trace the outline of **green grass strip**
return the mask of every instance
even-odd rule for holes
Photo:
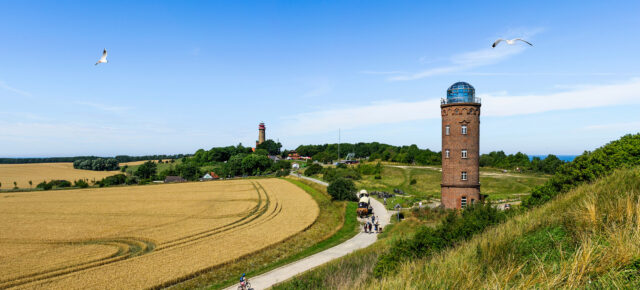
[[[348,202],[345,208],[345,219],[342,227],[332,236],[296,254],[268,265],[260,269],[246,273],[250,281],[253,276],[254,277],[285,265],[302,259],[337,245],[355,236],[359,231],[357,219],[357,202]],[[307,185],[300,181],[284,178],[288,181],[303,189],[313,197],[317,201],[327,199],[326,195]],[[234,278],[218,283],[211,285],[208,289],[222,289],[237,283],[238,278],[234,276]]]

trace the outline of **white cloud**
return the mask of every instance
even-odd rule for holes
[[[630,122],[612,123],[606,124],[592,125],[583,127],[583,130],[591,131],[602,130],[624,130],[636,132],[640,131],[640,121],[634,121]]]
[[[535,28],[511,28],[506,30],[503,34],[487,40],[486,48],[454,55],[448,58],[449,64],[428,69],[413,73],[405,73],[387,78],[391,81],[404,81],[415,80],[433,76],[440,75],[469,70],[473,68],[494,64],[504,60],[514,55],[522,53],[526,49],[524,45],[504,45],[491,48],[490,45],[496,38],[509,38],[520,37],[529,40],[537,34],[542,32],[547,29],[540,27]],[[419,57],[419,62],[424,64],[444,60],[440,56],[429,59],[425,56]]]
[[[399,71],[378,71],[368,70],[364,70],[359,72],[362,74],[379,75],[387,75],[400,74],[404,74],[407,72]]]
[[[88,106],[96,109],[108,112],[117,113],[121,113],[123,112],[132,109],[129,107],[113,106],[104,104],[89,102],[75,102],[77,103],[75,104]]]
[[[421,71],[416,73],[399,75],[388,78],[391,81],[402,81],[415,80],[433,76],[462,71],[499,62],[511,56],[523,52],[525,48],[521,46],[500,46],[496,48],[490,48],[458,54],[451,57],[450,60],[450,64]]]
[[[615,84],[582,86],[572,90],[549,94],[537,95],[503,95],[501,91],[496,95],[479,95],[482,99],[482,117],[498,117],[541,113],[549,111],[579,109],[620,105],[640,104],[640,77],[629,81]],[[417,102],[406,102],[388,101],[384,103],[373,103],[358,107],[340,105],[343,109],[326,110],[299,114],[285,117],[286,123],[284,130],[293,135],[300,135],[329,132],[340,128],[347,129],[373,125],[398,123],[417,120],[440,118],[439,98],[432,98]]]
[[[23,96],[30,97],[31,95],[30,93],[10,86],[5,83],[6,82],[0,81],[0,88]]]

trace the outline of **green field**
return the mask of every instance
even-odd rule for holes
[[[375,179],[373,175],[363,175],[361,180],[356,181],[357,188],[363,188],[369,191],[386,191],[392,194],[395,187],[402,190],[407,194],[404,196],[399,196],[389,200],[387,204],[389,208],[396,204],[400,204],[404,207],[411,206],[414,202],[424,201],[428,202],[440,198],[441,173],[438,166],[394,166],[388,165],[384,167],[381,175],[382,179]],[[508,199],[512,201],[521,199],[524,196],[528,195],[533,187],[543,184],[549,177],[548,175],[521,173],[503,173],[499,170],[491,168],[480,168],[480,176],[481,190],[483,194],[487,194],[489,200],[496,201]],[[412,179],[416,180],[416,184],[410,185]]]

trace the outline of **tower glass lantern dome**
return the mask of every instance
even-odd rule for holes
[[[464,103],[480,103],[480,98],[475,98],[475,88],[468,83],[464,82],[456,82],[447,89],[447,97],[441,100],[441,104]]]

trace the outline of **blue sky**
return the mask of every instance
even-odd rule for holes
[[[509,153],[520,151],[530,154],[578,154],[629,133],[640,132],[640,16],[640,1],[507,1],[494,3],[457,1],[436,4],[425,1],[314,1],[257,1],[253,2],[139,1],[84,2],[74,1],[0,1],[0,157],[190,153],[198,149],[242,143],[250,147],[256,141],[258,122],[266,122],[268,138],[277,139],[290,149],[300,144],[334,143],[341,127],[343,142],[376,141],[397,145],[417,144],[421,148],[440,150],[439,100],[454,81],[466,81],[475,86],[477,95],[482,98],[481,153],[502,149]],[[489,47],[497,37],[522,37],[534,43],[533,48],[522,45]],[[109,50],[109,64],[94,66],[104,47]]]

